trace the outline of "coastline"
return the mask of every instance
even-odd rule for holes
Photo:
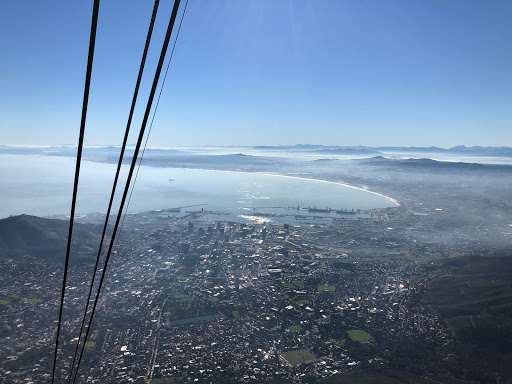
[[[281,174],[277,174],[257,172],[251,172],[239,171],[225,170],[211,169],[199,168],[177,167],[166,167],[164,168],[177,169],[185,169],[199,171],[205,171],[224,172],[229,173],[250,174],[287,178],[300,180],[313,181],[327,183],[342,186],[376,195],[377,196],[382,197],[393,203],[398,207],[402,205],[395,199],[389,196],[382,194],[378,192],[344,183],[319,179],[303,177]]]
[[[360,187],[358,187],[348,184],[340,182],[331,181],[319,179],[301,177],[288,175],[272,174],[263,174],[261,175],[272,176],[283,177],[302,180],[315,181],[332,184],[338,185],[370,193],[384,198],[394,203],[398,206],[401,204],[395,199],[389,196],[373,191]]]
[[[5,154],[1,156],[4,161],[2,165],[2,169],[6,182],[6,187],[2,194],[4,201],[12,201],[1,210],[1,216],[6,217],[23,213],[41,216],[69,213],[68,201],[70,197],[68,191],[73,170],[73,163],[72,158],[65,156],[16,155]],[[373,195],[365,195],[372,200],[377,200],[375,204],[360,208],[364,209],[381,208],[400,206],[397,200],[384,194],[367,189],[363,185],[355,186],[339,181],[321,180],[322,174],[309,174],[302,176],[299,169],[289,169],[290,174],[277,170],[236,170],[194,167],[157,167],[142,164],[143,166],[155,170],[160,181],[167,180],[165,175],[171,173],[175,170],[181,172],[188,170],[192,172],[202,171],[221,172],[244,175],[251,177],[261,176],[263,182],[265,177],[269,186],[273,184],[272,180],[268,180],[268,176],[279,177],[287,186],[286,179],[295,179],[300,181],[291,184],[288,194],[290,198],[295,197],[300,198],[300,193],[295,194],[294,188],[308,187],[319,188],[316,195],[311,195],[312,199],[311,206],[316,202],[315,197],[322,198],[322,186],[318,184],[304,183],[299,180],[336,184],[342,187],[347,187],[354,191],[368,192]],[[85,167],[80,176],[82,185],[89,185],[87,189],[80,191],[91,198],[84,200],[76,213],[88,213],[102,211],[100,198],[104,195],[109,198],[100,186],[110,182],[112,164],[99,161],[83,160],[83,165],[90,164],[94,167]],[[162,208],[167,204],[153,206],[142,203],[131,207],[135,213]],[[40,191],[42,197],[34,200],[30,190],[36,190],[36,185],[43,185],[45,189]],[[342,189],[332,186],[328,189],[333,198],[344,193]],[[12,194],[20,185],[24,185],[20,193]],[[216,177],[209,176],[211,184],[215,182]],[[354,207],[356,207],[358,198],[354,198]],[[51,172],[55,168],[59,169],[59,173]],[[52,198],[42,203],[51,194]],[[175,205],[188,205],[183,202]],[[359,200],[365,200],[364,194]],[[281,184],[276,180],[275,186]],[[160,199],[160,195],[152,194]]]

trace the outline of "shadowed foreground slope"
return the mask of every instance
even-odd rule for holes
[[[14,257],[22,255],[26,255],[58,261],[64,259],[66,248],[69,222],[64,220],[48,219],[27,215],[18,215],[0,220],[0,256],[7,257]],[[78,253],[88,252],[92,251],[91,244],[96,244],[97,235],[94,226],[74,223],[73,244]]]
[[[440,312],[455,336],[455,355],[451,362],[453,371],[483,383],[512,383],[512,256],[485,257],[481,256],[471,256],[462,258],[451,259],[440,263],[446,274],[430,282],[422,299],[423,303],[431,306]]]

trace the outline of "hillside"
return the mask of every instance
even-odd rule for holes
[[[65,220],[48,219],[27,215],[20,215],[2,219],[0,219],[0,256],[5,257],[15,257],[21,255],[25,255],[52,260],[63,260],[66,250],[68,230],[69,223]],[[94,226],[74,223],[73,246],[78,254],[89,253],[93,251],[89,244],[95,244],[98,237]]]
[[[455,337],[453,369],[465,373],[466,377],[477,379],[481,382],[492,382],[511,383],[512,373],[512,356],[511,352],[512,342],[512,259],[511,255],[490,257],[474,256],[450,259],[437,263],[445,273],[428,284],[426,293],[422,297],[422,302],[436,309],[443,316]]]

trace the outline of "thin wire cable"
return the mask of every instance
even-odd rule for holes
[[[94,0],[90,36],[85,84],[79,137],[75,173],[74,184],[70,217],[66,254],[62,287],[59,314],[53,365],[52,374],[52,384],[54,383],[57,360],[60,332],[62,317],[69,262],[72,235],[78,186],[83,143],[88,103],[94,53],[97,25],[100,0]]]
[[[143,160],[148,141],[152,128],[155,117],[159,104],[163,89],[167,76],[174,52],[176,45],[180,32],[183,21],[187,8],[189,0],[186,0],[184,10],[182,15],[177,33],[171,53],[167,66],[165,74],[162,82],[159,94],[157,101],[148,132],[140,159],[139,159],[137,171],[134,179],[126,207],[124,213],[119,232],[114,249],[116,249],[120,238],[124,223],[134,190],[135,185],[137,181],[138,176],[142,160]]]
[[[142,141],[152,105],[158,82],[172,32],[178,9],[180,4],[180,0],[175,0],[168,26],[161,53],[147,104],[137,143],[133,157],[118,213],[110,242],[110,245],[105,260],[99,284],[90,317],[89,322],[75,373],[73,383],[76,382],[77,377],[84,352],[86,343],[88,339],[102,287],[109,261],[121,217],[136,163]]]
[[[151,39],[159,4],[159,0],[155,0],[142,57],[136,84],[133,96],[129,115],[118,163],[109,203],[100,242],[89,291],[84,312],[71,368],[69,375],[68,382],[70,382],[72,377],[81,338],[88,310],[97,271],[107,227],[118,181],[124,154],[133,116],[142,77],[144,70],[147,54]]]

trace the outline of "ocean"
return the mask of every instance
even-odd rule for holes
[[[334,212],[308,211],[303,208],[363,210],[396,206],[397,202],[388,197],[360,189],[332,182],[279,175],[176,168],[162,168],[142,166],[138,178],[128,212],[133,213],[173,208],[181,208],[165,215],[182,215],[195,210],[213,211],[225,213],[219,218],[225,220],[255,222],[291,222],[305,220],[299,216],[311,215],[320,220],[322,216],[327,219],[340,215]],[[42,216],[60,214],[69,214],[72,194],[75,160],[68,157],[32,155],[0,155],[0,175],[2,182],[0,193],[0,217],[22,214]],[[82,161],[76,212],[81,213],[106,212],[116,165]],[[124,185],[129,166],[123,166],[119,184]],[[118,192],[113,209],[117,210],[121,193]],[[348,218],[360,217],[365,215],[344,215]],[[213,218],[206,216],[205,220]]]

